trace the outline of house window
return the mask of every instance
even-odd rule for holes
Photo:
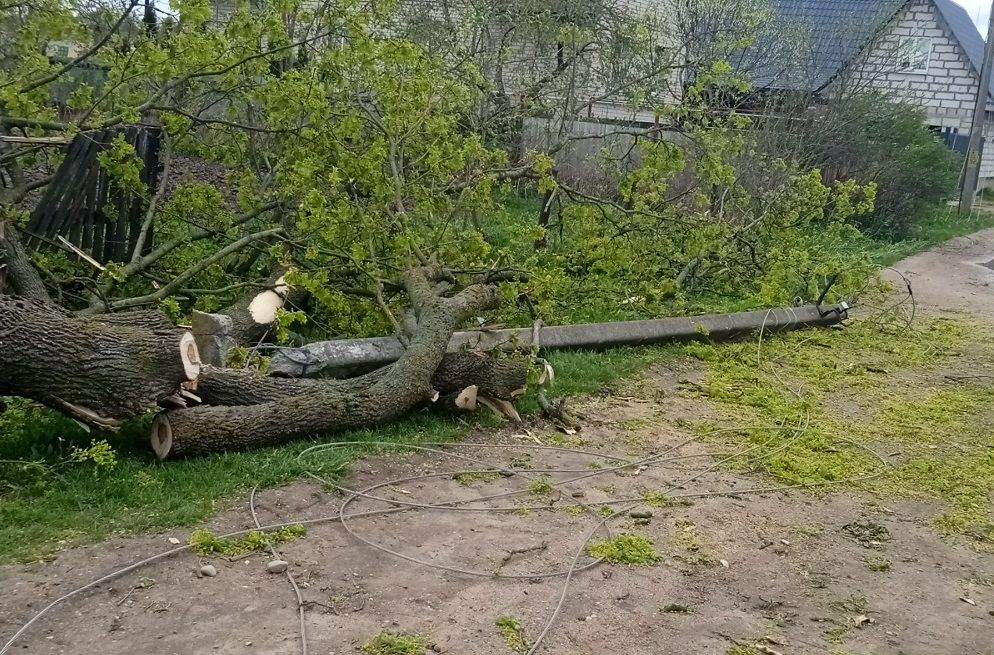
[[[52,43],[54,44],[49,44],[47,53],[49,57],[57,59],[67,59],[69,54],[69,46],[64,44]]]
[[[900,69],[902,72],[915,73],[927,73],[931,51],[931,39],[926,37],[909,37],[902,40],[901,45],[901,50],[899,54]]]

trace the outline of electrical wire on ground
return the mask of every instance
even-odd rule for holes
[[[314,525],[339,522],[357,540],[381,551],[420,565],[456,574],[502,579],[564,578],[557,604],[541,632],[528,651],[529,655],[536,653],[553,628],[567,600],[572,577],[601,564],[601,558],[582,563],[589,542],[601,529],[610,535],[609,522],[646,503],[644,498],[614,499],[598,502],[599,506],[624,505],[606,517],[596,513],[597,523],[585,533],[568,567],[560,570],[511,575],[492,571],[464,569],[421,560],[393,550],[359,534],[350,523],[358,519],[417,510],[444,511],[508,512],[522,509],[521,505],[471,508],[464,506],[530,493],[528,488],[473,498],[431,503],[421,503],[384,498],[372,494],[378,489],[409,482],[482,471],[498,473],[510,477],[526,477],[539,471],[521,471],[450,451],[454,448],[489,448],[536,449],[602,458],[623,462],[615,466],[597,470],[550,483],[558,491],[564,485],[631,468],[652,466],[680,459],[717,456],[710,452],[691,455],[673,454],[695,440],[690,438],[657,454],[631,461],[616,456],[566,447],[510,444],[436,443],[421,445],[371,441],[333,442],[312,447],[300,452],[299,459],[322,450],[362,444],[417,451],[451,457],[476,464],[480,469],[421,474],[379,483],[364,489],[352,489],[333,483],[312,472],[307,473],[313,478],[348,495],[334,515],[305,520],[290,520],[262,526],[255,510],[255,489],[249,499],[255,530],[269,531],[292,525]],[[683,480],[668,485],[664,494],[673,499],[742,495],[814,488],[863,481],[882,474],[888,465],[884,459],[863,446],[846,441],[871,453],[881,462],[882,468],[866,475],[837,480],[730,490],[672,493],[733,461],[767,447],[777,437],[771,437],[763,442],[723,456],[712,465]],[[32,626],[59,605],[96,587],[142,567],[189,550],[188,544],[166,550],[116,570],[60,596],[39,611],[20,627],[0,649],[0,655],[5,655]],[[761,426],[720,428],[708,434],[762,430],[794,433],[786,442],[753,456],[759,458],[787,449],[803,436],[817,431],[800,422],[795,426]],[[302,653],[307,654],[304,601],[294,580],[292,584],[298,601]],[[366,511],[346,512],[347,507],[360,499],[389,503],[391,507]],[[219,535],[223,539],[246,535],[251,529]],[[555,511],[549,504],[529,507],[536,510]],[[569,469],[543,469],[548,473],[577,472]],[[571,499],[592,514],[594,509],[581,502]]]

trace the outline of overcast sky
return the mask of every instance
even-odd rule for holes
[[[991,5],[991,0],[954,0],[964,7],[977,25],[982,35],[986,33]]]

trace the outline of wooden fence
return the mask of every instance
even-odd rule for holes
[[[61,237],[101,263],[127,261],[134,253],[143,224],[149,195],[156,188],[159,170],[160,129],[156,127],[134,125],[79,133],[70,143],[63,161],[30,218],[26,231],[29,237],[29,244],[36,248],[45,243],[53,243]],[[126,141],[132,145],[142,163],[141,180],[149,191],[145,194],[134,194],[118,187],[98,161],[98,155],[109,147],[118,134],[123,134]],[[143,254],[151,248],[153,239],[150,231],[142,247]]]

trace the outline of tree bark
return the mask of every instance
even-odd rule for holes
[[[92,322],[136,328],[142,328],[155,331],[177,331],[181,330],[164,314],[157,310],[136,310],[107,314],[96,315],[86,317],[85,320]]]
[[[445,278],[443,271],[430,267],[412,270],[406,279],[408,293],[417,312],[418,330],[402,357],[377,379],[361,378],[315,387],[306,394],[243,407],[198,407],[165,412],[156,417],[151,430],[152,445],[159,458],[201,454],[279,444],[307,435],[375,425],[390,420],[435,397],[431,379],[442,361],[452,332],[474,313],[495,305],[500,297],[494,284],[473,284],[449,299],[437,296],[432,292],[433,284]]]
[[[4,293],[6,288],[14,294],[25,297],[33,298],[46,302],[52,301],[39,274],[33,265],[30,256],[21,244],[15,227],[6,221],[0,218],[0,293]]]
[[[294,306],[306,298],[306,291],[285,284],[283,271],[272,276],[267,282],[267,288],[247,296],[236,303],[215,313],[194,312],[192,321],[193,331],[205,363],[220,367],[226,363],[228,352],[235,346],[252,347],[274,332],[277,310],[289,305]]]
[[[346,388],[354,392],[369,388],[389,374],[392,366],[387,366],[362,376],[346,380],[328,379],[275,378],[263,376],[251,371],[205,367],[198,378],[196,393],[205,404],[219,406],[244,406],[282,400],[307,394],[315,391]],[[431,387],[442,396],[458,393],[471,386],[475,386],[479,395],[510,401],[523,392],[527,384],[528,359],[524,357],[498,357],[476,352],[446,353],[431,379]]]
[[[156,322],[145,312],[143,328],[117,324],[113,320],[76,318],[53,305],[34,299],[0,295],[0,395],[17,395],[35,400],[64,413],[85,424],[106,429],[116,428],[125,420],[142,414],[160,402],[170,400],[173,405],[181,404],[180,393],[182,385],[196,379],[200,372],[199,357],[192,335],[175,327],[164,318]]]

